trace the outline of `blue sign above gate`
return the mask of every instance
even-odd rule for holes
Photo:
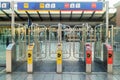
[[[69,10],[67,11],[71,10],[69,11],[80,10],[93,10],[91,11],[98,10],[102,10],[103,8],[103,3],[101,2],[18,2],[17,5],[18,6],[17,9],[20,10]]]

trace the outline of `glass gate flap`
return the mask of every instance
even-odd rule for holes
[[[73,28],[73,32],[72,30],[73,36],[73,41],[74,39],[73,43],[72,47],[73,45],[73,56],[74,58],[84,60],[85,55],[84,54],[84,49],[85,51],[84,47],[86,39],[85,36],[86,36],[86,32],[87,26],[83,24],[81,25],[75,25]]]
[[[34,59],[36,60],[45,59],[47,56],[47,44],[46,39],[47,41],[46,36],[47,36],[46,33],[47,29],[45,25],[36,25],[34,28],[34,36],[35,48],[35,52]]]
[[[56,59],[56,53],[58,40],[58,25],[50,25],[49,28],[49,57],[52,59]]]
[[[15,40],[17,47],[17,51],[18,49],[17,54],[19,54],[17,59],[20,60],[24,60],[22,61],[26,60],[26,48],[27,50],[26,46],[27,48],[26,39],[26,25],[19,24],[15,24],[15,33],[16,31],[15,36]]]
[[[71,50],[72,45],[70,41],[68,40],[71,39],[71,35],[70,37],[71,33],[71,27],[68,25],[62,25],[62,45],[63,45],[62,49],[63,57],[61,58],[65,59],[69,59],[71,56],[71,54],[72,50],[71,52],[72,48]]]
[[[5,69],[6,65],[6,56],[5,52],[6,54],[6,50],[7,46],[12,42],[11,38],[12,39],[11,35],[11,31],[10,26],[0,26],[0,71],[4,69]]]

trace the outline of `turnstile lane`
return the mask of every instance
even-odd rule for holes
[[[27,72],[27,62],[25,61],[20,61],[22,62],[17,62],[16,66],[17,64],[17,67],[12,71],[15,72]]]
[[[63,72],[85,72],[85,62],[83,61],[75,60],[77,61],[64,60],[63,61]]]
[[[106,67],[108,66],[104,65],[104,63],[100,61],[98,62],[93,62],[92,65],[92,72],[106,72],[107,71]]]
[[[50,61],[46,60],[43,60],[39,61],[34,61],[34,65],[33,68],[34,72],[56,72],[56,61],[54,60],[55,61],[48,60]]]

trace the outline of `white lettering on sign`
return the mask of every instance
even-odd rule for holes
[[[56,7],[55,3],[52,3],[51,6],[51,8],[55,8]]]
[[[71,3],[70,6],[70,8],[75,8],[75,4],[73,3]]]
[[[80,8],[80,3],[71,3],[70,6],[70,8]]]
[[[50,8],[50,4],[48,2],[46,5],[45,3],[45,8]]]
[[[80,8],[80,3],[76,3],[76,8]]]
[[[45,8],[56,8],[56,4],[55,3],[51,3],[50,5],[50,3],[46,3],[45,6]]]
[[[3,8],[7,8],[7,4],[6,3],[2,3],[1,6]]]

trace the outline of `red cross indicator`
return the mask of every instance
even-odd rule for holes
[[[96,3],[92,3],[91,7],[94,8],[98,7],[97,6]]]

